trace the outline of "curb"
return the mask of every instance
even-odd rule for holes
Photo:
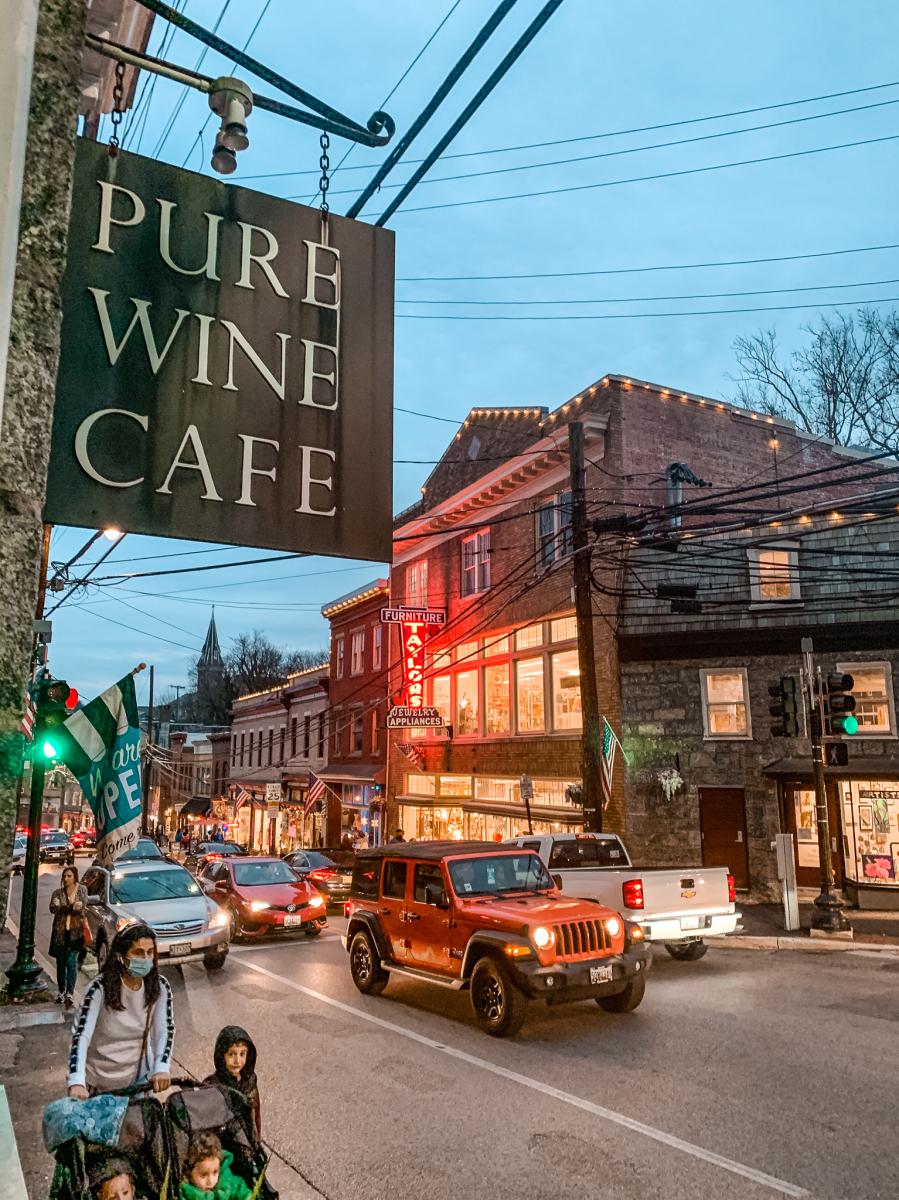
[[[868,953],[873,952],[892,957],[899,956],[899,946],[890,944],[859,942],[832,939],[745,935],[736,936],[711,940],[706,944],[712,949],[783,951],[793,951],[811,953],[833,953],[838,952],[849,953],[860,951]]]

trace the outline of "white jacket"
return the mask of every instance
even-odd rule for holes
[[[106,1005],[102,980],[98,978],[89,985],[74,1022],[69,1061],[68,1086],[81,1085],[104,1091],[122,1088],[156,1075],[170,1073],[175,1029],[171,987],[166,979],[160,975],[160,994],[147,1015],[143,980],[139,989],[133,990],[123,984],[121,991],[123,1010],[119,1011]],[[141,1053],[146,1031],[146,1051]]]

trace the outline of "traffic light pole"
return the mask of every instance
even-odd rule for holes
[[[843,932],[850,929],[835,891],[835,876],[833,868],[824,765],[824,750],[823,733],[825,724],[820,672],[815,663],[811,638],[802,638],[802,645],[805,667],[805,680],[809,702],[810,728],[815,792],[821,891],[815,899],[811,922],[812,929],[833,933]]]
[[[42,968],[34,959],[35,943],[35,927],[41,822],[46,765],[41,755],[35,751],[32,756],[31,782],[29,816],[29,833],[24,870],[19,920],[19,929],[16,960],[6,972],[9,983],[10,997],[21,998],[38,989]],[[35,728],[35,746],[41,723],[37,721]]]
[[[599,710],[593,629],[592,590],[586,509],[583,423],[572,422],[568,425],[571,493],[573,568],[582,712],[582,795],[586,829],[596,832],[602,832],[601,775],[602,742]]]

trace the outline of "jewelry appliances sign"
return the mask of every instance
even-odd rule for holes
[[[332,215],[325,234],[319,211],[123,152],[111,159],[105,146],[82,140],[78,148],[66,272],[62,292],[62,341],[45,521],[234,544],[383,560],[391,558],[393,315],[394,246],[392,232]]]

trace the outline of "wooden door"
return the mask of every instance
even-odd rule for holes
[[[726,866],[734,877],[736,889],[747,890],[749,885],[749,872],[744,790],[740,788],[701,788],[699,790],[700,820],[703,866]]]
[[[795,850],[798,887],[819,887],[821,879],[819,859],[817,817],[814,787],[811,783],[783,785],[783,810],[785,818],[785,831],[793,833]],[[840,826],[834,787],[829,783],[827,790],[829,828],[831,843],[831,857],[837,886],[842,887],[842,856],[839,851]]]

